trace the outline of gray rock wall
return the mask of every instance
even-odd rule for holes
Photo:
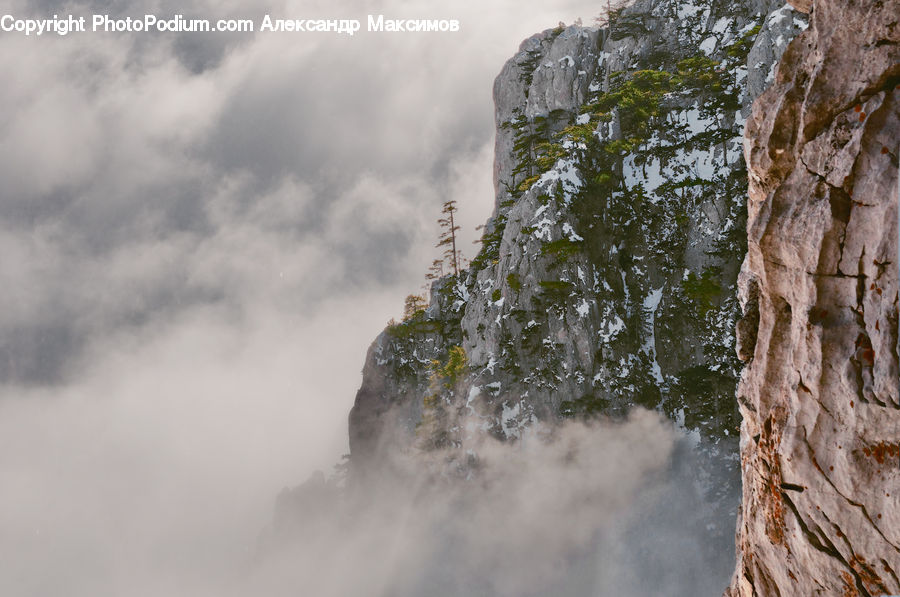
[[[643,0],[625,11],[611,27],[601,29],[576,26],[545,31],[526,40],[502,69],[494,84],[497,130],[495,161],[496,207],[488,223],[481,252],[462,276],[443,278],[432,289],[430,307],[418,318],[387,329],[371,346],[350,423],[351,449],[356,468],[418,443],[425,397],[438,393],[448,440],[458,446],[482,433],[513,440],[526,429],[567,416],[620,414],[636,404],[661,410],[729,459],[737,453],[738,414],[733,396],[740,364],[734,356],[732,331],[738,315],[735,282],[745,248],[743,239],[745,172],[740,143],[744,115],[788,40],[805,26],[805,17],[774,1]],[[671,75],[655,93],[657,114],[635,124],[634,109],[605,104],[618,93],[633,74],[659,71]],[[430,363],[445,360],[451,346],[463,347],[470,365],[464,378],[450,390],[435,387]],[[702,86],[686,81],[682,59],[699,60]],[[632,149],[610,153],[616,143],[631,143]],[[758,70],[763,82],[752,83]]]

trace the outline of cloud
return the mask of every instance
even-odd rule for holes
[[[225,568],[246,564],[260,530],[269,518],[274,497],[284,484],[330,464],[345,446],[346,412],[327,403],[328,396],[354,392],[358,376],[329,379],[319,375],[337,362],[359,363],[366,346],[346,347],[341,340],[359,327],[374,332],[346,299],[337,301],[318,317],[272,318],[265,308],[237,317],[232,309],[214,306],[196,307],[152,328],[117,333],[93,348],[79,379],[57,388],[5,388],[0,394],[1,467],[4,471],[4,490],[0,499],[0,547],[5,569],[0,586],[5,595],[86,595],[193,594],[218,586]],[[395,300],[392,296],[369,296],[373,309],[384,308]],[[309,351],[309,339],[315,339],[316,351]]]
[[[319,477],[281,496],[271,535],[263,543],[266,548],[236,593],[270,594],[433,596],[489,595],[497,597],[658,595],[662,596],[719,595],[727,582],[729,548],[711,543],[705,526],[710,521],[685,439],[657,414],[636,409],[626,421],[562,425],[546,438],[535,432],[516,444],[488,441],[453,452],[432,453],[431,467],[422,467],[419,454],[342,493]],[[461,458],[468,462],[459,470],[452,464]]]
[[[463,32],[452,35],[362,33],[356,36],[271,34],[220,35],[80,34],[34,38],[6,34],[1,39],[0,76],[8,83],[0,94],[4,126],[0,130],[0,243],[5,247],[4,280],[13,291],[0,315],[0,379],[29,384],[55,383],[66,378],[88,344],[124,326],[148,325],[192,305],[215,303],[256,281],[227,262],[241,259],[224,241],[217,215],[226,193],[236,211],[266,208],[269,221],[294,228],[290,249],[283,234],[257,225],[256,258],[289,252],[301,263],[319,259],[316,269],[282,268],[299,276],[283,288],[307,287],[305,311],[338,293],[395,289],[399,298],[417,289],[435,251],[431,234],[443,200],[458,198],[468,241],[491,210],[492,78],[523,37],[534,31],[595,10],[589,3],[457,3],[452,6],[398,0],[377,6],[360,0],[342,5],[277,2],[241,3],[209,0],[193,7],[197,17],[317,16],[364,17],[370,12],[392,16],[452,17],[462,21]],[[185,12],[179,3],[148,0],[109,7],[106,3],[14,2],[9,11],[21,17],[108,12],[118,16]],[[217,274],[224,284],[216,288],[216,273],[194,270],[196,249],[228,271]],[[302,188],[293,199],[284,194]]]

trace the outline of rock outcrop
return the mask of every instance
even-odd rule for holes
[[[774,77],[774,66],[790,39],[806,27],[806,16],[775,0],[641,0],[615,16],[605,28],[561,27],[528,38],[496,79],[495,210],[485,227],[480,251],[466,271],[434,282],[428,307],[387,328],[371,345],[350,419],[351,481],[361,482],[413,454],[441,453],[441,468],[464,475],[485,436],[513,442],[567,418],[620,417],[636,406],[657,410],[680,426],[696,450],[695,478],[688,484],[703,488],[696,515],[704,520],[709,571],[724,588],[728,581],[739,492],[738,444],[739,414],[734,396],[741,364],[735,352],[734,328],[740,315],[736,281],[746,250],[746,170],[741,146],[744,122],[753,100]]]
[[[487,434],[511,440],[533,425],[561,418],[623,413],[635,405],[658,409],[730,458],[737,453],[738,413],[734,397],[740,363],[734,354],[734,326],[739,314],[735,282],[745,251],[745,168],[740,147],[744,119],[789,39],[806,26],[805,16],[774,0],[713,1],[642,0],[621,12],[607,28],[562,27],[528,38],[498,76],[494,88],[496,108],[495,210],[485,227],[481,251],[466,271],[434,283],[429,308],[382,332],[371,347],[350,421],[351,456],[356,470],[421,437],[426,397],[438,394],[443,440],[459,446],[471,435]],[[433,362],[445,363],[453,346],[464,349],[467,372],[449,392],[435,387]]]
[[[749,360],[737,389],[741,413],[742,516],[738,531],[738,564],[729,596],[827,595],[864,596],[900,594],[900,404],[898,372],[898,145],[900,134],[900,3],[896,0],[812,0],[793,4],[810,12],[810,27],[786,49],[773,84],[756,102],[746,129],[745,153],[749,170],[748,254],[738,281],[744,316],[738,327],[740,357]]]

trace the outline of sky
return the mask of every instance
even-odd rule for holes
[[[427,267],[435,257],[441,203],[457,199],[466,255],[474,256],[476,229],[492,212],[493,79],[524,38],[561,21],[592,20],[600,10],[596,2],[524,0],[481,2],[260,1],[210,0],[192,3],[191,14],[175,1],[91,2],[0,0],[0,13],[29,18],[99,13],[217,18],[358,18],[371,13],[400,18],[454,18],[462,24],[458,33],[378,34],[85,34],[33,37],[0,32],[0,418],[0,594],[39,595],[76,584],[86,594],[104,594],[87,580],[126,576],[130,560],[159,562],[160,569],[177,569],[185,554],[192,554],[192,575],[246,554],[270,517],[278,490],[302,482],[315,469],[329,470],[347,450],[346,418],[359,382],[366,348],[389,319],[400,315],[405,295],[420,291]]]

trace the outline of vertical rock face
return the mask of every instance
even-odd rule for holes
[[[744,236],[746,172],[740,146],[744,119],[788,41],[806,26],[805,16],[774,0],[642,0],[621,12],[606,28],[560,27],[528,38],[496,78],[495,210],[485,227],[481,250],[466,271],[434,283],[428,308],[389,328],[373,342],[349,423],[352,458],[356,470],[428,435],[422,420],[440,421],[440,442],[461,446],[468,437],[486,434],[512,441],[529,427],[561,418],[623,413],[636,404],[659,410],[732,460],[737,451],[738,413],[733,399],[740,363],[734,355],[733,329],[739,313],[735,282],[745,250]],[[451,348],[458,346],[466,353],[466,371],[452,388],[435,380],[433,362],[446,363]]]
[[[898,149],[900,127],[900,0],[816,0],[795,5],[811,10],[809,29],[790,44],[780,63],[774,84],[756,101],[746,130],[745,153],[749,170],[748,253],[738,282],[744,315],[738,326],[738,353],[748,362],[739,385],[743,490],[742,517],[738,531],[738,565],[729,594],[741,597],[783,595],[900,595],[900,398],[898,392]]]
[[[739,489],[738,451],[739,415],[734,396],[741,364],[735,353],[735,326],[738,319],[737,278],[746,250],[746,171],[741,146],[744,121],[757,94],[774,78],[774,66],[790,39],[806,27],[806,16],[775,0],[642,0],[621,12],[606,28],[560,27],[529,38],[502,70],[493,87],[496,107],[495,210],[485,227],[480,251],[466,271],[442,278],[432,286],[429,306],[382,332],[369,349],[360,389],[349,419],[352,480],[376,477],[394,462],[440,449],[446,469],[463,472],[484,436],[511,442],[565,419],[623,415],[637,405],[664,413],[688,434],[699,458],[694,485],[702,490],[697,516],[704,518],[710,572],[727,582]]]

